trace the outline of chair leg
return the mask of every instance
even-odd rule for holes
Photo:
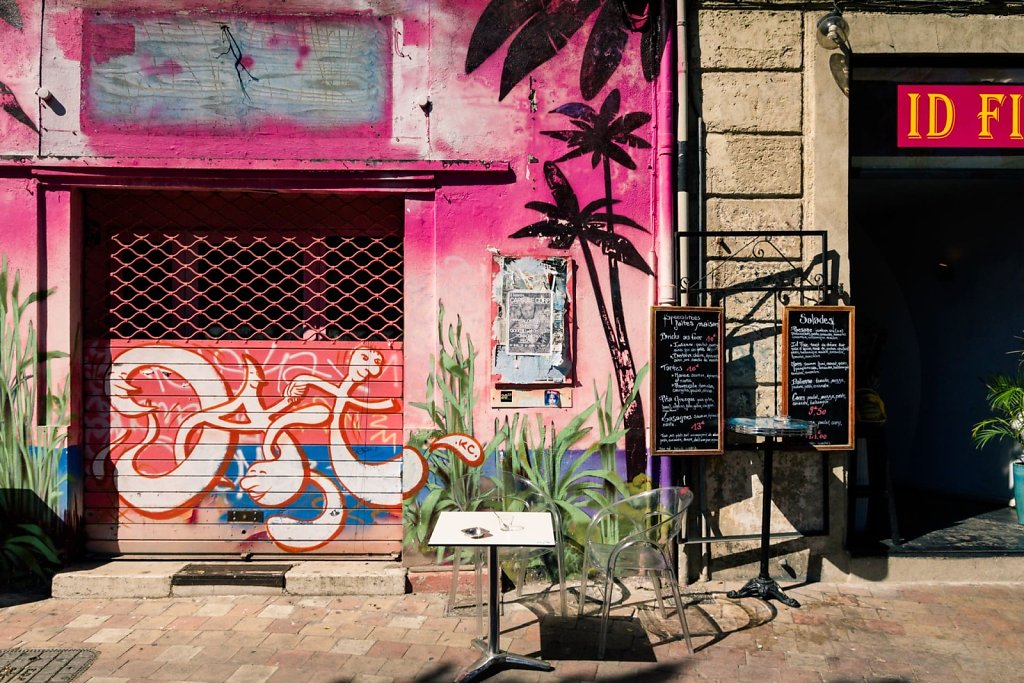
[[[528,566],[529,551],[527,549],[523,549],[517,552],[518,561],[519,565],[517,575],[517,589],[516,591],[517,597],[521,597],[526,578]]]
[[[565,584],[564,561],[564,551],[560,539],[556,548],[556,557],[558,574],[560,601],[561,616],[564,620],[567,616],[567,601]]]
[[[477,634],[481,636],[484,632],[483,615],[483,577],[482,573],[483,561],[483,552],[478,547],[475,551],[474,557],[475,573],[476,607],[477,625]]]
[[[661,617],[666,618],[667,614],[665,609],[662,592],[662,587],[660,577],[657,570],[647,570],[651,579]]]
[[[599,643],[598,658],[603,660],[605,652],[612,591],[614,583],[613,578],[613,567],[606,567],[605,587],[603,592],[602,619]]]
[[[589,581],[589,561],[585,551],[583,561],[580,586],[578,599],[577,622],[583,615],[586,597],[586,593]]]
[[[690,634],[684,612],[675,572],[669,567],[667,571],[676,606],[676,609],[689,654],[694,653]]]
[[[446,611],[446,616],[453,616],[456,607],[458,591],[458,577],[460,565],[460,561],[462,549],[456,547],[452,567],[451,583],[448,603]]]

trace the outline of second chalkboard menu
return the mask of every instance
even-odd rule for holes
[[[720,454],[724,452],[723,373],[723,312],[721,308],[695,307],[653,307],[651,316],[652,402],[652,453],[659,455],[684,454]]]
[[[854,359],[852,350],[854,346],[855,319],[853,307],[837,306],[785,307],[783,317],[783,407],[786,415],[815,423],[817,428],[809,441],[817,450],[850,450],[854,444]]]

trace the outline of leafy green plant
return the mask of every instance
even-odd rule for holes
[[[620,406],[616,412],[613,408],[611,378],[609,377],[607,388],[603,397],[598,391],[596,382],[594,386],[595,402],[597,409],[597,420],[599,431],[599,438],[592,448],[600,453],[602,470],[615,473],[616,469],[616,455],[618,442],[627,434],[624,425],[628,408],[637,397],[640,387],[649,369],[649,365],[644,365],[638,372],[633,386],[624,405]],[[604,483],[605,498],[610,501],[623,490],[607,478]],[[633,493],[627,482],[625,495]],[[612,530],[606,529],[605,537],[610,539]],[[642,474],[637,476],[647,478]]]
[[[468,465],[454,453],[445,449],[432,450],[428,447],[435,439],[450,434],[474,435],[473,410],[475,399],[473,393],[476,351],[468,335],[464,339],[461,317],[456,317],[456,322],[445,327],[445,308],[439,303],[438,337],[438,357],[431,356],[432,369],[428,375],[424,402],[409,402],[413,406],[425,411],[430,417],[433,427],[411,433],[408,445],[425,454],[430,474],[425,486],[426,494],[422,501],[412,500],[406,502],[403,511],[405,542],[423,545],[440,512],[451,509],[474,509],[479,495],[481,468]],[[444,548],[438,548],[438,561],[444,557]],[[485,448],[485,456],[493,452],[493,444]]]
[[[0,527],[0,576],[11,578],[27,573],[36,578],[43,579],[51,575],[60,565],[59,551],[49,536],[39,525],[26,523],[13,525],[3,522]]]
[[[59,531],[51,522],[60,506],[66,475],[61,474],[60,460],[63,456],[64,430],[69,423],[70,389],[67,381],[56,391],[48,373],[43,405],[37,408],[37,369],[67,354],[55,351],[39,353],[36,329],[28,315],[31,306],[51,294],[52,290],[31,293],[22,298],[19,274],[9,271],[7,259],[0,260],[0,316],[3,326],[0,336],[0,516],[4,520],[0,527],[0,563],[8,577],[18,570],[41,576],[58,564],[59,560],[51,536]],[[45,426],[37,426],[37,409],[43,411]]]
[[[585,425],[603,403],[598,395],[598,400],[575,416],[559,430],[553,423],[545,425],[543,416],[536,415],[536,433],[528,419],[520,420],[518,415],[502,429],[508,431],[510,448],[505,455],[505,465],[514,473],[524,477],[538,487],[546,498],[558,506],[562,514],[564,536],[571,539],[574,535],[574,529],[588,525],[590,517],[587,510],[599,509],[610,502],[616,493],[625,495],[625,485],[615,470],[614,455],[607,455],[619,438],[618,430],[600,434],[598,439],[581,453],[575,448],[593,429]],[[603,449],[601,466],[586,468],[591,455]]]
[[[997,416],[980,421],[972,427],[971,437],[979,449],[994,440],[1011,440],[1024,452],[1024,351],[1017,351],[1022,355],[1016,374],[998,374],[986,381],[986,399],[990,408]],[[1017,461],[1024,464],[1024,453],[1018,455]]]
[[[436,438],[455,433],[474,435],[472,413],[474,404],[473,387],[476,352],[470,339],[463,336],[461,318],[445,327],[443,305],[439,310],[438,337],[439,353],[426,382],[426,401],[410,403],[430,415],[431,428],[411,433],[408,445],[425,454],[430,472],[421,499],[407,501],[403,510],[406,544],[422,548],[440,512],[447,510],[473,510],[494,497],[494,489],[503,490],[500,478],[505,472],[525,477],[539,489],[542,496],[561,511],[563,536],[570,546],[580,547],[573,537],[586,528],[592,511],[599,509],[617,497],[628,495],[628,488],[616,471],[616,451],[626,432],[624,424],[629,406],[635,401],[648,367],[641,368],[627,402],[616,410],[611,379],[604,394],[594,387],[595,401],[559,429],[539,414],[531,418],[518,413],[494,422],[493,435],[484,447],[485,458],[500,457],[500,470],[493,479],[485,473],[485,466],[471,467],[448,449],[431,450],[430,445]],[[592,436],[591,420],[597,420],[597,437],[584,446]],[[437,549],[437,561],[445,559],[445,548]],[[599,454],[599,463],[593,464],[595,454]]]

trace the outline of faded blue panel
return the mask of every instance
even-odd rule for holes
[[[90,124],[85,129],[156,127],[244,128],[282,123],[308,128],[368,126],[390,122],[390,22],[372,17],[270,17],[220,16],[205,14],[150,16],[92,12],[84,25],[84,88],[83,119]]]

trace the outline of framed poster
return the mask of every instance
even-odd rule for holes
[[[651,308],[651,361],[653,369],[651,387],[652,419],[652,453],[656,455],[679,455],[720,454],[724,453],[723,348],[724,316],[722,308],[660,306]]]
[[[492,274],[492,380],[496,388],[505,390],[509,396],[522,398],[521,393],[515,393],[507,390],[532,387],[539,392],[535,398],[545,399],[544,386],[571,384],[573,370],[569,338],[572,302],[572,261],[565,257],[512,256],[499,254],[494,256]],[[504,401],[499,398],[491,402],[498,407],[524,406],[518,398]]]
[[[855,361],[853,353],[855,334],[855,312],[852,306],[795,306],[785,308],[783,314],[783,335],[782,398],[783,414],[816,423],[815,435],[808,440],[818,450],[851,450],[855,443],[854,383]]]

